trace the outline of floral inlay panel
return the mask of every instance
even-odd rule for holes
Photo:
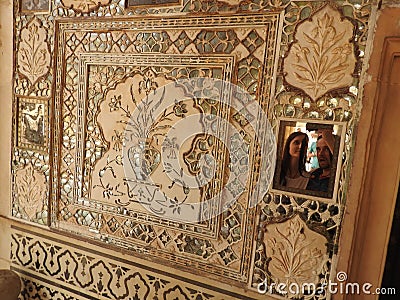
[[[163,111],[161,116],[157,120],[153,109],[158,107],[170,97],[162,87],[170,82],[164,74],[171,74],[176,68],[156,66],[149,68],[144,66],[131,69],[130,77],[118,84],[106,94],[106,99],[99,105],[97,117],[90,126],[99,127],[104,136],[93,137],[94,144],[102,145],[106,149],[103,157],[97,162],[96,156],[86,157],[85,170],[87,174],[83,183],[85,190],[82,196],[88,197],[93,201],[100,199],[110,205],[114,204],[121,205],[128,210],[134,206],[136,213],[149,220],[153,220],[155,216],[145,216],[143,205],[151,212],[165,220],[167,211],[170,216],[176,214],[181,216],[193,213],[192,203],[203,197],[204,191],[193,189],[182,178],[172,181],[168,175],[172,168],[163,170],[161,166],[161,153],[167,153],[165,159],[176,158],[180,153],[191,152],[192,142],[188,142],[179,149],[176,138],[167,136],[169,130],[177,131],[173,124],[201,110],[197,102],[178,100],[188,98],[183,93],[179,94],[182,89],[174,89],[172,104]],[[214,63],[226,61],[227,66],[210,65],[209,72],[218,76],[223,75],[225,67],[231,65],[232,59],[219,58]],[[133,135],[138,139],[138,145],[123,153],[123,148]],[[144,189],[141,183],[148,181],[151,176],[154,182],[163,183],[162,195],[155,192],[160,188],[150,183]],[[104,68],[96,66],[89,66],[89,78],[98,78],[99,72]],[[141,110],[138,114],[138,123],[132,115],[135,109]],[[93,57],[91,61],[104,61],[104,57]],[[188,72],[198,72],[193,67],[186,68]],[[187,61],[195,62],[192,57],[187,57]],[[140,57],[132,57],[135,61],[140,61]],[[197,116],[197,121],[201,127],[201,120]],[[144,153],[144,159],[140,159],[140,153]],[[91,137],[94,129],[87,133]],[[94,169],[91,174],[86,171]],[[91,150],[87,146],[86,153]],[[121,60],[131,61],[121,57]],[[132,171],[129,175],[126,170]],[[185,168],[184,172],[190,171]],[[128,169],[124,164],[128,164]]]
[[[46,202],[47,194],[47,189],[45,176],[41,173],[34,169],[34,168],[30,163],[26,168],[18,170],[16,173],[16,181],[15,183],[17,200],[20,208],[26,216],[29,221],[35,218],[37,213],[41,212]]]
[[[350,21],[342,18],[338,11],[327,5],[317,13],[310,19],[299,25],[295,37],[295,41],[292,45],[289,54],[285,60],[284,69],[286,73],[285,79],[290,84],[303,90],[314,100],[331,90],[350,86],[353,80],[352,75],[355,67],[356,59],[354,52],[354,44],[351,42],[353,25]]]
[[[29,149],[33,149],[37,151],[46,151],[48,147],[48,103],[46,99],[29,98],[21,97],[18,100],[18,116],[16,126],[18,128],[17,137],[17,145],[22,148]]]
[[[20,2],[21,8],[21,12],[30,13],[42,13],[49,12],[50,0],[21,0]]]
[[[183,79],[203,77],[237,83],[253,102],[257,94],[262,108],[271,90],[266,83],[271,81],[274,57],[271,51],[276,43],[278,14],[255,14],[244,17],[233,16],[219,17],[164,18],[163,20],[141,19],[79,23],[60,21],[57,25],[58,54],[56,79],[61,84],[55,95],[55,110],[59,113],[54,129],[60,133],[55,142],[54,172],[53,176],[60,198],[53,198],[52,222],[55,227],[68,230],[72,228],[80,234],[140,252],[145,252],[178,265],[190,265],[195,263],[198,269],[220,276],[246,282],[250,263],[240,259],[251,252],[251,227],[241,227],[254,221],[254,209],[250,210],[252,195],[259,191],[251,186],[258,180],[259,174],[252,174],[253,151],[257,148],[256,131],[249,122],[259,117],[256,112],[244,107],[237,111],[206,97],[187,97],[197,89],[205,94],[204,87],[183,85],[172,93],[164,93],[163,87]],[[209,214],[217,209],[213,206],[200,206],[212,197],[226,201],[228,194],[237,197],[237,203],[225,210],[221,216],[203,219],[199,214]],[[176,144],[185,129],[179,124],[189,117],[192,128],[210,128],[210,134],[196,134]],[[198,174],[201,188],[193,188],[188,183],[186,174]],[[222,128],[218,117],[228,120],[236,134]],[[179,158],[181,169],[172,169],[166,161]],[[123,149],[133,136],[138,140],[137,148]],[[168,100],[172,105],[162,109],[160,116],[152,114]],[[255,122],[259,129],[260,143],[267,127]],[[230,150],[222,142],[229,136]],[[99,31],[99,26],[109,27],[113,30]],[[190,218],[201,221],[186,223]],[[195,209],[198,202],[201,209]],[[228,157],[228,152],[236,156]]]
[[[45,75],[49,71],[50,61],[50,52],[48,48],[47,39],[47,32],[43,27],[39,19],[33,18],[21,32],[21,41],[19,45],[19,50],[17,54],[19,68],[19,72],[28,78],[33,86],[39,78]]]
[[[290,286],[294,284],[301,286],[308,283],[316,285],[320,282],[318,276],[321,272],[327,260],[326,250],[326,238],[310,230],[298,215],[285,222],[277,224],[272,224],[266,227],[265,235],[266,253],[270,260],[268,269],[274,282],[278,284],[281,283]]]

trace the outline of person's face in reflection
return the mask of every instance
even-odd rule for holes
[[[319,140],[318,138],[316,150],[317,150],[317,155],[318,161],[320,168],[325,169],[329,169],[331,166],[331,154],[327,143],[324,138],[320,138]]]
[[[300,156],[301,151],[302,143],[305,137],[305,135],[301,135],[296,137],[290,142],[289,151],[290,156],[299,158]]]

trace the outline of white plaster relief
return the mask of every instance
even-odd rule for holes
[[[292,283],[300,287],[306,283],[317,284],[319,279],[318,276],[321,271],[327,259],[327,250],[325,245],[327,241],[323,236],[309,229],[299,216],[295,217],[283,223],[273,224],[268,226],[265,235],[266,252],[267,256],[271,258],[268,269],[272,276],[272,278],[276,284],[282,283],[289,287]]]
[[[42,26],[40,22],[36,17],[21,31],[21,40],[17,54],[18,64],[18,69],[20,73],[27,77],[29,81],[33,84],[41,77],[47,74],[50,64],[50,54],[46,40],[47,35],[46,31]]]
[[[354,45],[350,42],[353,32],[353,26],[351,22],[342,18],[338,11],[327,5],[309,20],[299,25],[295,37],[295,41],[284,63],[285,78],[288,83],[306,92],[314,101],[329,91],[335,89],[350,86],[353,80],[352,74],[354,70],[356,61],[354,53]]]

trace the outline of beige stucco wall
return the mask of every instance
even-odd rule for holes
[[[397,117],[400,111],[399,105],[398,80],[400,76],[394,57],[398,58],[400,30],[400,14],[399,3],[395,1],[386,1],[377,14],[372,47],[372,51],[367,70],[364,74],[363,105],[356,139],[352,174],[348,194],[347,209],[343,224],[343,232],[347,236],[341,240],[338,269],[343,270],[349,270],[350,279],[354,282],[369,282],[379,287],[384,272],[387,247],[389,241],[394,208],[396,200],[399,180],[399,159],[400,151],[391,145],[398,145],[398,121]]]
[[[0,117],[1,121],[0,132],[0,143],[1,147],[0,156],[0,214],[3,216],[8,216],[10,211],[10,201],[11,197],[10,176],[11,131],[12,117],[12,63],[13,44],[12,40],[13,8],[11,0],[1,0],[0,3],[0,88]],[[0,234],[1,238],[0,249],[0,268],[9,268],[9,255],[4,255],[4,253],[10,253],[9,230],[9,223],[2,217],[0,217]]]

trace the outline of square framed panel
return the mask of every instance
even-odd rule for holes
[[[20,0],[20,12],[26,14],[42,14],[49,13],[50,11],[51,1],[49,0]]]
[[[253,186],[259,175],[251,175],[259,157],[253,154],[257,148],[256,132],[264,132],[263,124],[250,108],[236,111],[223,104],[203,98],[184,97],[184,87],[171,97],[171,105],[157,117],[148,115],[168,99],[162,87],[177,84],[179,80],[200,77],[234,83],[249,95],[250,99],[266,110],[273,88],[273,75],[277,60],[274,55],[279,36],[280,13],[263,14],[212,16],[190,16],[155,18],[134,18],[75,21],[63,19],[56,22],[56,56],[55,73],[56,87],[54,109],[56,116],[54,127],[53,181],[55,189],[51,214],[52,226],[154,258],[170,262],[190,271],[194,265],[201,272],[246,283],[250,269],[250,262],[243,258],[251,254],[256,209],[252,205],[253,194],[260,192]],[[188,222],[174,216],[182,215],[187,216],[195,203],[201,203],[216,196],[218,206],[225,197],[218,194],[225,185],[228,193],[239,196],[235,204],[217,216],[196,222]],[[188,188],[181,179],[168,177],[170,169],[164,160],[178,156],[182,167],[176,175],[182,178],[187,174],[197,175],[200,167],[205,170],[214,164],[215,168],[206,184],[199,188]],[[214,128],[215,137],[203,133],[191,135],[177,149],[175,136],[166,134],[187,119],[192,121],[177,133],[192,128]],[[232,143],[237,146],[237,139],[245,142],[240,149],[226,149],[222,142],[229,133],[221,119],[226,118],[238,134],[232,136]],[[230,171],[231,165],[227,156],[227,150],[234,150],[236,164],[244,164],[237,173]],[[123,151],[132,135],[141,137],[137,148]],[[140,133],[149,119],[154,124],[151,135],[144,139]],[[255,120],[259,128],[253,129],[240,114]],[[242,179],[245,170],[250,170],[248,179]],[[232,184],[227,184],[228,173],[232,173]],[[151,176],[153,183],[143,182]],[[195,115],[212,114],[208,118]],[[217,208],[211,205],[208,210],[212,211]],[[135,161],[134,157],[145,157]]]
[[[182,4],[182,1],[180,0],[127,0],[127,2],[126,7],[134,9],[134,8],[146,6],[153,7],[159,7],[172,6],[177,6]]]
[[[20,97],[17,100],[18,105],[17,124],[17,147],[27,149],[39,151],[45,151],[48,147],[48,126],[47,122],[48,118],[48,101],[44,99]]]
[[[279,122],[277,137],[277,160],[274,177],[273,186],[273,190],[300,197],[305,196],[310,199],[317,199],[322,201],[335,200],[338,188],[343,154],[343,150],[346,132],[346,122],[337,122],[316,120],[281,118]]]

